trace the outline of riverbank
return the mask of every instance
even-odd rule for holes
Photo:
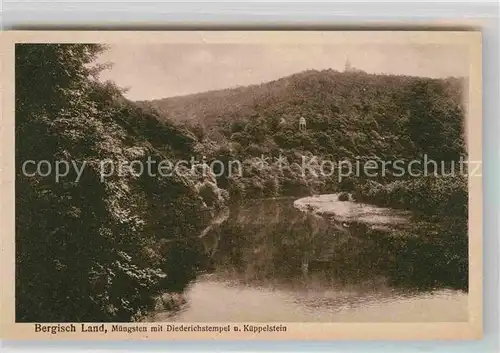
[[[332,261],[359,261],[355,258],[349,258],[345,253],[357,253],[358,258],[368,257],[374,259],[371,265],[379,268],[390,277],[395,286],[415,286],[423,289],[450,288],[466,291],[468,287],[467,226],[458,217],[442,217],[431,220],[427,217],[421,218],[411,211],[384,207],[347,200],[339,201],[339,194],[329,194],[297,199],[293,205],[304,212],[311,205],[315,212],[349,229],[351,236],[357,237],[359,241],[354,245],[355,249],[347,250],[347,247],[337,247],[335,251],[327,256]],[[347,272],[350,268],[344,268]],[[339,266],[344,266],[341,262]]]
[[[340,194],[325,194],[314,196],[301,198],[294,201],[294,206],[300,210],[306,212],[308,205],[312,207],[314,212],[328,218],[332,217],[336,221],[349,223],[353,222],[362,223],[376,228],[385,229],[392,227],[411,226],[412,212],[404,210],[395,210],[390,208],[380,207],[374,205],[347,200],[343,201],[339,200]]]

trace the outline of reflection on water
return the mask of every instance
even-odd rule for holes
[[[188,300],[186,305],[175,315],[165,312],[158,312],[149,319],[155,321],[198,322],[427,322],[450,321],[467,321],[467,295],[456,291],[443,290],[432,293],[424,293],[409,295],[388,291],[362,293],[344,290],[306,291],[294,290],[272,286],[247,285],[230,281],[220,281],[207,276],[203,276],[191,286],[187,293]]]
[[[394,287],[394,277],[398,277],[397,256],[394,238],[388,228],[411,224],[411,214],[350,202],[339,205],[335,195],[325,195],[319,197],[296,200],[291,199],[255,200],[233,206],[226,221],[213,228],[203,239],[215,248],[208,273],[199,277],[186,291],[187,301],[178,313],[157,312],[148,320],[193,322],[222,321],[244,322],[289,321],[359,322],[402,321],[467,321],[467,294],[459,291],[436,288],[422,288],[418,282]],[[301,209],[308,203],[325,216],[309,218]],[[377,229],[382,224],[386,230]]]

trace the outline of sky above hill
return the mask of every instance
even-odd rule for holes
[[[322,70],[331,68],[343,72],[347,59],[353,67],[371,73],[398,74],[439,78],[451,76],[468,76],[469,62],[466,51],[461,46],[392,44],[388,45],[299,45],[241,44],[120,44],[112,46],[100,57],[99,61],[113,63],[112,67],[101,74],[101,79],[114,81],[120,86],[129,89],[125,96],[132,100],[148,100],[267,82],[292,74],[310,69]]]

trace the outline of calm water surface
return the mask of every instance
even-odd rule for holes
[[[206,237],[207,246],[214,249],[212,270],[200,276],[185,292],[186,302],[178,312],[159,311],[148,317],[150,321],[207,322],[379,322],[388,321],[411,322],[467,321],[467,293],[443,288],[421,289],[417,286],[393,287],[389,277],[384,271],[384,265],[391,254],[385,251],[382,241],[366,238],[351,224],[356,221],[373,228],[383,228],[389,238],[391,228],[414,226],[410,213],[351,202],[339,202],[336,195],[322,195],[298,200],[290,199],[276,199],[256,200],[233,206],[226,221],[210,230]],[[308,204],[313,206],[316,213],[320,214],[313,229],[309,226],[303,211]],[[308,259],[307,271],[304,270],[304,258]]]

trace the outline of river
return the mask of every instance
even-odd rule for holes
[[[185,303],[175,312],[159,310],[148,317],[148,321],[203,322],[420,322],[467,321],[467,293],[447,288],[421,288],[418,283],[393,284],[399,275],[392,264],[402,260],[395,260],[391,248],[393,233],[398,229],[406,229],[417,226],[409,212],[394,210],[348,201],[338,201],[338,195],[322,195],[296,200],[289,198],[247,201],[231,207],[227,220],[211,230],[209,242],[215,246],[212,269],[201,275],[184,291]],[[309,204],[316,215],[313,231],[306,221],[304,211]]]

